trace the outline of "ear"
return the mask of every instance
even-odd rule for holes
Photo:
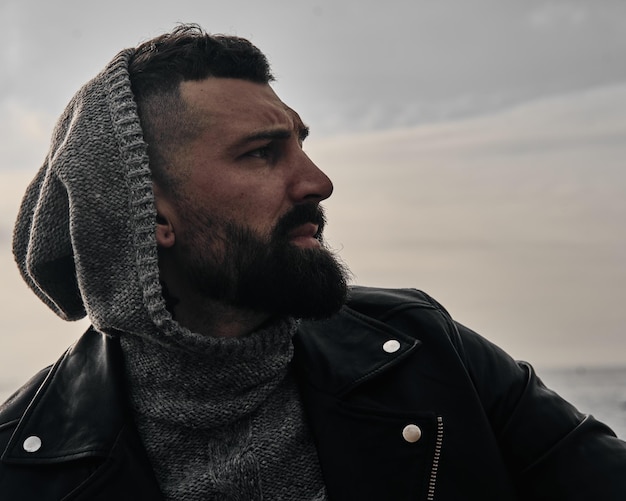
[[[168,248],[173,246],[175,242],[175,236],[174,229],[172,225],[169,220],[162,216],[157,212],[156,225],[156,236],[157,246],[163,248]]]
[[[172,205],[168,200],[163,191],[156,183],[153,183],[153,189],[155,200],[155,205],[157,213],[156,220],[156,236],[157,246],[163,248],[171,248],[175,243],[175,234],[173,220],[175,214]]]

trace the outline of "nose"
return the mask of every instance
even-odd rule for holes
[[[295,203],[301,203],[320,202],[330,197],[334,188],[331,180],[303,151],[299,151],[301,156],[297,161],[298,166],[295,170],[296,174],[294,177],[291,189],[291,195]]]

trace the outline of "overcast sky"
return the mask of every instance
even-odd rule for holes
[[[356,281],[363,284],[419,287],[433,294],[459,319],[519,357],[543,366],[626,364],[626,239],[624,229],[626,218],[626,2],[619,0],[574,1],[519,0],[294,1],[63,1],[1,0],[0,11],[0,168],[1,192],[0,244],[1,300],[5,328],[0,340],[1,379],[17,382],[54,358],[85,326],[58,322],[19,281],[9,254],[11,228],[21,193],[44,157],[53,124],[72,94],[119,51],[171,28],[178,22],[198,22],[210,32],[227,32],[249,38],[269,56],[278,80],[274,88],[313,128],[307,151],[334,179],[337,191],[328,203],[330,240],[354,271]]]

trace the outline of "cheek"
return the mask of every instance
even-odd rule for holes
[[[281,216],[291,208],[286,197],[281,189],[277,188],[272,189],[265,187],[260,182],[252,187],[243,188],[234,193],[230,200],[224,200],[225,207],[228,207],[232,215],[247,223],[251,227],[255,227],[261,230],[271,230]]]
[[[280,217],[291,208],[286,194],[286,190],[282,179],[278,179],[269,172],[253,176],[249,175],[237,175],[226,179],[221,177],[217,178],[196,180],[193,196],[198,203],[196,207],[202,207],[203,211],[209,211],[217,218],[230,221],[255,230],[260,233],[270,234]]]

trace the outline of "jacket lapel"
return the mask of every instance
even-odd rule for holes
[[[437,429],[437,417],[430,412],[398,412],[396,407],[380,411],[354,401],[354,394],[362,394],[367,382],[372,382],[400,364],[423,345],[421,341],[373,318],[347,307],[329,321],[303,323],[294,340],[295,349],[294,364],[299,381],[301,397],[315,441],[329,498],[338,501],[354,499],[425,499],[415,494],[426,492],[433,459]],[[424,438],[417,444],[410,444],[402,438],[402,430],[408,423],[419,426]]]
[[[421,341],[390,326],[349,308],[345,306],[337,315],[326,321],[303,322],[294,339],[295,353],[295,365],[300,377],[306,380],[315,387],[333,395],[342,396],[373,376],[391,368],[421,346]]]
[[[33,466],[41,475],[47,464],[54,475],[54,482],[60,492],[69,492],[63,500],[161,499],[160,492],[130,415],[123,386],[123,362],[117,338],[96,332],[92,327],[64,355],[53,367],[20,420],[2,456],[4,464],[20,465],[20,470]]]
[[[122,395],[121,358],[115,349],[115,340],[90,329],[75,345],[71,347],[52,369],[22,417],[3,455],[3,460],[8,463],[47,464],[87,457],[106,457],[128,416]],[[25,450],[24,443],[28,437],[37,437],[40,443],[35,450]]]

